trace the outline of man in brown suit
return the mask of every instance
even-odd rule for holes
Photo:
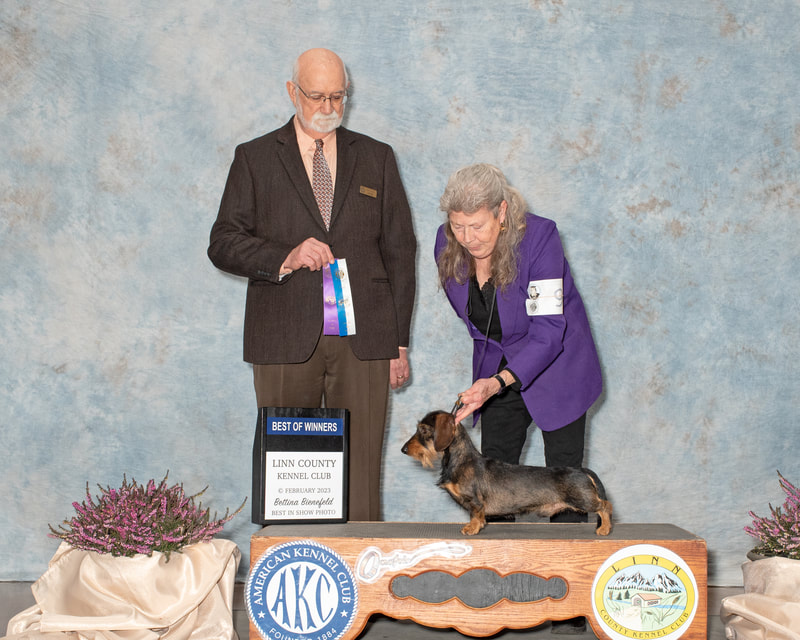
[[[400,388],[411,376],[407,353],[414,296],[416,242],[408,203],[391,146],[341,127],[349,83],[343,61],[334,53],[324,49],[312,49],[299,56],[287,89],[296,113],[285,126],[237,147],[210,240],[208,256],[219,269],[248,279],[244,329],[244,360],[253,364],[257,406],[316,407],[347,408],[350,412],[349,520],[378,520],[380,516],[380,470],[389,387]],[[334,259],[346,261],[355,324],[343,331],[323,308],[337,301],[323,295],[323,274]]]

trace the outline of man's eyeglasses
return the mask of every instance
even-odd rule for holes
[[[324,94],[318,93],[307,94],[299,85],[295,83],[295,87],[311,102],[317,105],[323,105],[326,100],[330,101],[331,105],[337,107],[345,103],[347,99],[347,95],[346,92],[339,92],[326,96]]]

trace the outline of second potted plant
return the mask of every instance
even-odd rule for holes
[[[752,524],[745,527],[744,531],[757,540],[757,544],[748,555],[749,561],[742,566],[744,593],[724,598],[722,602],[721,616],[725,624],[727,637],[736,640],[762,640],[766,638],[800,638],[800,490],[778,472],[780,485],[786,496],[783,506],[775,507],[769,504],[770,516],[759,516],[750,510]]]

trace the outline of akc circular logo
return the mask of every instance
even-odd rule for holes
[[[612,639],[635,638],[640,639],[657,638],[678,639],[690,626],[698,606],[698,591],[696,582],[690,567],[676,553],[656,545],[641,544],[623,548],[608,558],[596,573],[592,591],[594,615],[596,619]]]
[[[345,561],[333,550],[311,540],[286,542],[267,549],[252,568],[246,584],[245,597],[249,617],[263,638],[274,640],[297,640],[311,638],[337,640],[351,627],[357,608],[357,588],[352,571]]]

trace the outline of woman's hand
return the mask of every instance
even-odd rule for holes
[[[475,381],[471,387],[459,395],[462,405],[458,410],[455,416],[456,423],[460,422],[468,416],[479,409],[486,401],[500,391],[501,385],[493,376],[489,378],[482,378]]]

